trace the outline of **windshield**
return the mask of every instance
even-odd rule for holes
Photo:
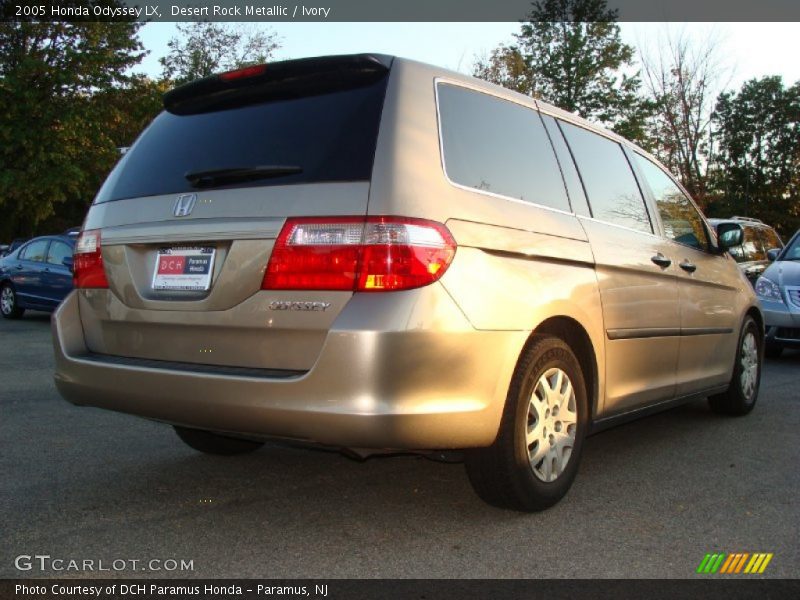
[[[263,186],[342,181],[361,181],[370,179],[387,80],[385,76],[364,85],[334,92],[258,103],[219,110],[180,115],[164,111],[156,118],[119,162],[98,193],[95,203],[129,198],[195,191],[192,174],[247,172],[260,169],[265,176],[218,177],[210,183],[215,187]],[[274,166],[292,166],[277,173]]]
[[[800,232],[793,237],[793,238],[780,257],[780,260],[789,260],[800,261]]]

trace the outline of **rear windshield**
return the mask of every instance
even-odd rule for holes
[[[269,178],[231,183],[213,188],[249,187],[324,182],[361,181],[370,179],[388,76],[384,76],[365,85],[347,90],[186,115],[163,112],[153,121],[113,170],[97,195],[95,203],[129,198],[196,191],[186,176],[190,173],[269,166],[298,166],[300,171]]]

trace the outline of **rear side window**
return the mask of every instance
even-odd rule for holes
[[[20,253],[19,258],[24,260],[40,262],[44,261],[49,241],[45,239],[32,242],[23,248]]]
[[[542,119],[556,154],[568,192],[570,203],[574,212],[581,215],[590,216],[585,194],[579,176],[569,149],[565,141],[562,133],[555,119],[548,115],[542,114]]]
[[[635,159],[654,197],[661,220],[667,237],[676,242],[702,250],[706,250],[708,246],[703,220],[696,208],[670,177],[659,167],[648,159],[634,153]]]
[[[443,157],[447,176],[455,183],[472,188],[565,211],[570,209],[561,173],[546,132],[537,111],[487,94],[448,84],[438,84],[438,96]]]
[[[652,234],[652,226],[638,185],[623,150],[618,143],[582,128],[563,122],[562,128],[581,175],[591,209],[593,217],[599,220]]]
[[[165,111],[156,118],[116,166],[98,194],[95,203],[128,198],[195,191],[185,175],[192,173],[259,167],[300,167],[281,176],[229,183],[225,187],[246,187],[325,182],[360,181],[370,180],[388,75],[350,89],[288,98],[189,114],[175,114]]]
[[[65,258],[72,256],[73,252],[72,248],[68,245],[62,242],[57,241],[53,241],[50,246],[47,256],[47,263],[57,265],[62,265]]]

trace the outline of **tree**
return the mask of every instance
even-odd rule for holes
[[[714,96],[723,71],[716,56],[718,45],[712,38],[702,42],[692,42],[685,33],[669,34],[654,57],[643,53],[645,87],[656,109],[650,121],[649,134],[652,144],[649,149],[673,172],[677,174],[684,186],[701,206],[705,206],[708,192],[707,171],[709,129]]]
[[[720,216],[740,214],[761,218],[788,236],[800,226],[800,107],[800,81],[786,89],[780,76],[771,76],[747,81],[738,92],[723,92],[718,96],[713,117],[715,147],[713,179],[716,194],[710,210]]]
[[[93,148],[86,149],[85,159],[77,163],[87,181],[94,182],[90,191],[56,206],[53,214],[39,223],[37,229],[44,233],[63,230],[81,223],[89,203],[120,156],[119,149],[131,146],[142,131],[163,108],[162,96],[170,87],[168,82],[154,80],[142,75],[132,75],[124,86],[116,86],[94,91],[86,100],[88,117],[82,126],[86,139],[93,140]]]
[[[526,57],[523,56],[518,47],[511,45],[499,44],[491,53],[488,58],[479,59],[473,67],[473,75],[477,77],[529,96],[535,96],[534,83]]]
[[[637,95],[641,84],[638,72],[634,73],[634,49],[622,42],[617,22],[617,10],[608,10],[606,0],[537,0],[516,38],[516,44],[498,46],[488,58],[478,61],[474,68],[474,75],[538,98],[588,119],[598,121],[630,139],[643,141],[645,120],[652,108]]]
[[[4,217],[0,222],[0,236],[33,235],[41,223],[66,206],[75,207],[74,213],[80,218],[103,178],[118,158],[114,140],[109,137],[106,125],[109,114],[108,107],[91,101],[96,92],[126,85],[131,78],[125,73],[145,55],[137,37],[139,24],[131,22],[2,22],[0,26],[0,112],[4,117],[0,122],[0,208]]]
[[[131,146],[142,131],[163,108],[163,96],[171,87],[170,82],[163,80],[154,80],[146,76],[137,74],[132,76],[125,87],[115,87],[97,91],[92,97],[93,106],[99,112],[103,109],[107,117],[103,125],[106,133],[117,148]]]
[[[278,35],[271,31],[244,24],[231,25],[215,22],[195,22],[176,25],[181,37],[173,37],[168,43],[169,53],[158,61],[162,64],[163,77],[179,84],[210,75],[217,72],[230,70],[251,64],[267,62],[279,46]]]

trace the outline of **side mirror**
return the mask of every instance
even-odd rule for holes
[[[73,270],[73,257],[71,256],[63,257],[62,264],[66,267],[72,272]]]
[[[781,249],[775,248],[767,250],[767,257],[770,262],[774,262],[777,258],[781,251]]]
[[[743,229],[738,223],[720,223],[716,228],[718,243],[720,251],[725,251],[731,248],[739,245],[743,243],[744,234]]]

